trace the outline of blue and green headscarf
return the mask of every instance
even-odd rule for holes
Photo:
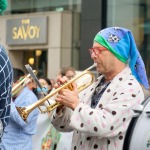
[[[119,27],[111,27],[100,31],[96,36],[95,35],[94,41],[104,46],[105,47],[111,52],[122,62],[126,64],[127,63],[129,63],[129,67],[131,68],[132,73],[139,82],[147,89],[149,88],[149,86],[146,73],[145,66],[142,59],[140,54],[136,46],[136,44],[133,36],[131,32],[127,29]]]

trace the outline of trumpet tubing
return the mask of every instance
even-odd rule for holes
[[[12,96],[14,96],[20,89],[20,85],[21,87],[23,83],[24,84],[27,80],[27,79],[31,77],[31,75],[29,73],[27,76],[16,85],[12,88]],[[37,71],[36,70],[32,71],[36,74],[37,74]]]
[[[90,70],[96,66],[96,64],[93,64],[93,65],[82,72],[79,76],[75,77],[63,85],[53,91],[49,94],[45,96],[45,97],[30,105],[31,106],[24,107],[20,108],[22,107],[16,107],[19,113],[23,120],[27,122],[27,118],[30,113],[31,112],[36,108],[40,106],[46,101],[48,100],[62,90],[68,88],[71,90],[70,87],[72,83],[73,82],[74,82],[78,79],[85,75],[86,74],[90,74],[91,76],[91,82],[88,84],[78,87],[78,92],[80,92],[84,89],[86,88],[93,83],[94,79],[94,77],[93,73],[90,72],[89,70]],[[55,103],[50,105],[47,109],[47,110],[43,112],[43,113],[47,111],[51,111],[57,107],[61,105],[60,103],[56,102]]]

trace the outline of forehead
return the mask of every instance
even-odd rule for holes
[[[69,69],[66,73],[66,75],[74,75],[76,73],[74,71],[70,70]]]
[[[39,79],[39,82],[43,85],[48,85],[48,83],[43,79]]]
[[[105,52],[104,50],[105,54],[109,54],[113,55],[107,48],[96,42],[93,43],[93,49],[95,47],[96,48],[97,47],[107,49],[106,51]]]
[[[93,45],[93,47],[100,47],[104,48],[105,47],[100,44],[96,42],[94,42]]]

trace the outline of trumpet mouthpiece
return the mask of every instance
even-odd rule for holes
[[[95,66],[93,67],[97,67],[97,63],[92,64]]]

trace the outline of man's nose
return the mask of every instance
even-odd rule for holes
[[[93,52],[91,55],[92,60],[93,59],[97,58],[97,55]]]

